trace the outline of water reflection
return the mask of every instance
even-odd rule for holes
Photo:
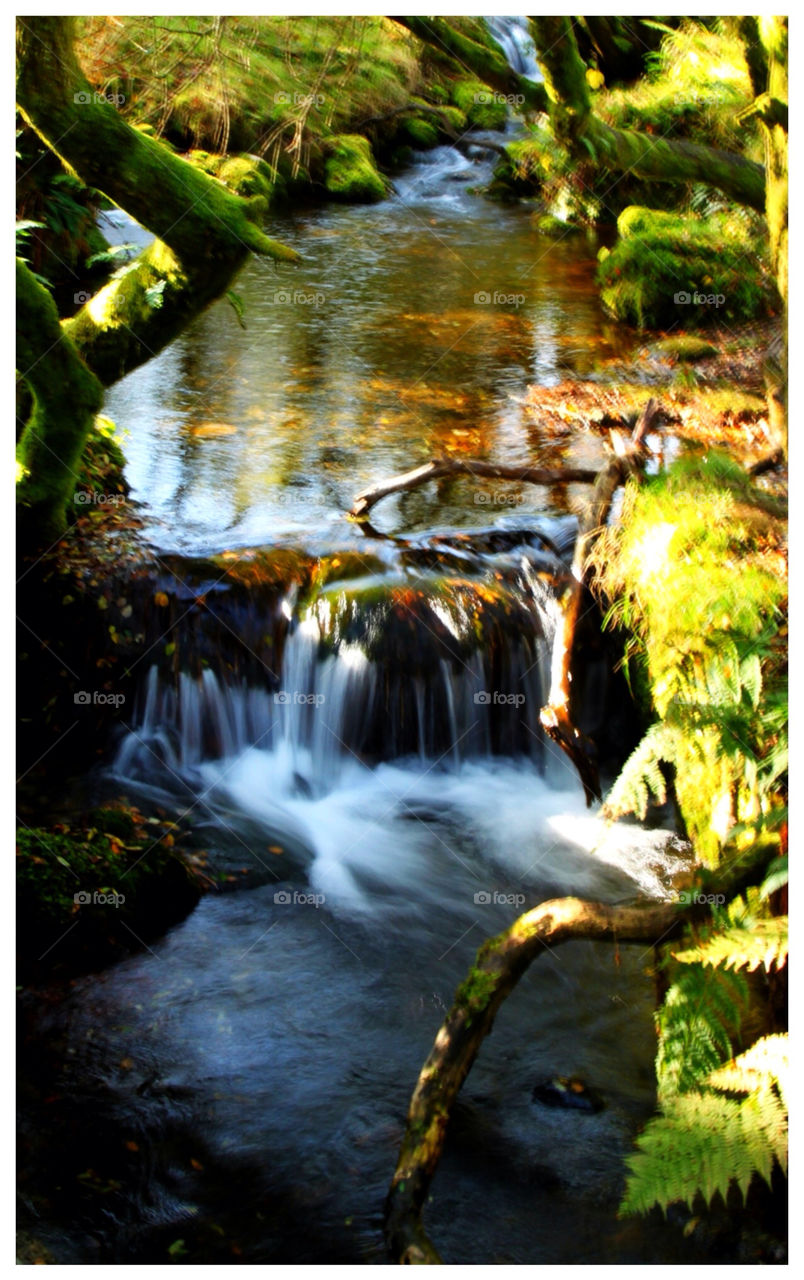
[[[226,299],[218,301],[169,349],[109,391],[106,410],[128,433],[129,476],[136,498],[146,503],[152,521],[150,531],[163,546],[199,550],[331,529],[344,534],[343,514],[361,487],[436,454],[455,452],[503,461],[535,461],[532,411],[520,403],[528,384],[551,385],[621,349],[623,339],[602,315],[594,282],[595,246],[579,236],[557,244],[536,235],[526,206],[501,206],[469,193],[469,184],[488,177],[489,161],[467,159],[452,148],[437,148],[398,181],[395,196],[380,206],[298,212],[269,230],[303,252],[304,262],[296,271],[252,259],[235,286],[245,305],[245,332]],[[385,528],[410,528],[412,523],[481,523],[473,487],[459,482],[445,494],[417,493],[404,500],[404,521],[392,502],[384,510]],[[565,498],[536,489],[517,495],[517,510],[560,509]]]

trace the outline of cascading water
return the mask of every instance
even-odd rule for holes
[[[490,16],[485,19],[492,34],[502,49],[512,69],[520,75],[537,82],[543,79],[537,62],[534,44],[528,28],[528,18],[521,16]]]

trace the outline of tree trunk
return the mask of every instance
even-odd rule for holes
[[[32,395],[32,404],[18,444],[17,457],[22,474],[17,486],[22,541],[34,532],[49,543],[58,537],[64,527],[66,509],[73,496],[84,443],[102,403],[103,388],[82,360],[72,340],[62,331],[54,301],[46,288],[39,284],[25,264],[18,258],[16,273],[17,307],[17,366]]]
[[[659,410],[657,400],[650,398],[643,409],[629,442],[623,444],[616,432],[611,436],[618,450],[598,475],[580,521],[575,547],[569,587],[564,598],[554,637],[551,667],[551,688],[548,702],[539,715],[542,727],[574,764],[583,785],[587,806],[601,797],[598,767],[593,746],[573,723],[571,716],[571,667],[574,638],[584,593],[589,556],[593,544],[607,519],[615,491],[644,459],[644,441]]]
[[[758,20],[768,63],[768,89],[754,104],[764,134],[767,181],[766,216],[768,224],[771,261],[782,305],[782,334],[776,350],[771,349],[766,360],[766,386],[769,410],[769,424],[776,444],[787,451],[788,315],[788,40],[787,19],[782,17],[763,17]]]
[[[592,110],[585,66],[579,54],[570,18],[565,17],[531,17],[530,23],[550,102],[550,115],[555,134],[577,158],[592,161],[612,171],[631,173],[638,178],[672,183],[701,182],[719,189],[736,201],[762,211],[765,207],[765,180],[763,167],[737,154],[681,140],[667,140],[632,131],[613,128],[598,119]]]
[[[241,199],[195,167],[172,154],[165,146],[126,124],[113,105],[92,91],[75,57],[72,19],[51,16],[18,18],[18,103],[23,116],[50,149],[88,185],[101,191],[158,237],[155,243],[91,299],[63,328],[100,383],[109,385],[155,355],[229,285],[251,251],[282,261],[297,261],[298,254],[267,237],[257,225],[267,209],[264,198]],[[83,410],[71,413],[65,402],[58,408],[40,395],[35,434],[37,466],[48,449],[66,465],[75,452],[67,437],[83,444],[87,430]],[[49,529],[64,524],[63,506],[45,511],[43,491],[36,503],[28,507],[29,516],[36,509]],[[33,467],[26,483],[28,493],[39,480]],[[27,361],[21,361],[20,376],[29,380]],[[34,461],[30,440],[23,453]]]

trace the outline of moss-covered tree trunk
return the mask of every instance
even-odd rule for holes
[[[40,538],[50,542],[59,536],[64,524],[64,513],[74,493],[84,443],[103,400],[103,387],[86,365],[69,336],[63,332],[52,297],[19,258],[16,270],[17,313],[17,360],[31,395],[27,418],[18,444],[20,533],[23,541]]]
[[[638,132],[613,128],[597,118],[592,109],[585,67],[579,53],[570,19],[566,17],[531,17],[530,24],[550,103],[551,122],[556,135],[576,157],[594,162],[614,172],[627,172],[642,179],[672,183],[703,182],[720,190],[737,202],[765,211],[765,181],[763,167],[735,153],[684,141],[658,138]]]
[[[126,123],[109,101],[92,91],[75,57],[73,20],[65,17],[26,17],[18,19],[18,106],[35,132],[86,185],[100,190],[156,236],[156,242],[82,307],[78,314],[62,326],[95,378],[107,386],[158,353],[208,304],[223,293],[252,251],[282,261],[296,261],[299,255],[265,235],[259,224],[268,207],[263,197],[243,198]],[[21,463],[28,473],[19,494],[26,508],[25,529],[32,537],[37,518],[48,530],[64,526],[63,475],[86,436],[86,417],[82,406],[71,412],[67,401],[58,406],[39,395],[35,430],[23,431]],[[33,387],[31,363],[20,346],[19,375]],[[31,293],[27,280],[26,309],[42,307],[42,299]],[[46,478],[49,456],[58,474]],[[48,512],[45,493],[50,491],[54,505]],[[49,325],[52,318],[42,309],[42,324]]]

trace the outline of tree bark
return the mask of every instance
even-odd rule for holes
[[[587,806],[601,797],[599,774],[593,746],[573,724],[570,712],[571,690],[571,665],[574,640],[586,580],[588,559],[592,546],[607,518],[616,489],[644,459],[644,440],[659,410],[657,400],[650,398],[643,409],[629,442],[622,443],[618,433],[611,434],[618,451],[598,474],[580,522],[574,553],[569,587],[563,601],[553,643],[550,698],[539,714],[542,727],[574,764],[583,785]]]
[[[551,122],[556,136],[576,157],[594,162],[612,171],[630,173],[642,179],[672,183],[701,182],[717,188],[738,202],[765,212],[765,175],[763,167],[736,154],[682,140],[667,140],[628,130],[616,129],[599,120],[593,112],[584,63],[579,54],[570,18],[565,17],[531,17],[530,24],[550,103]]]
[[[84,443],[102,403],[103,388],[84,363],[71,339],[63,332],[52,297],[19,258],[16,269],[17,312],[17,367],[32,395],[32,404],[17,447],[17,458],[22,474],[17,486],[21,533],[24,541],[33,529],[50,543],[64,529],[66,509],[74,492]]]
[[[502,51],[490,35],[488,46],[460,33],[443,17],[405,16],[392,19],[441,54],[449,56],[484,83],[504,96],[522,97],[524,107],[533,112],[547,112],[549,105],[545,86],[518,75],[509,65]]]
[[[782,305],[782,331],[777,354],[771,350],[766,365],[766,383],[769,411],[769,423],[776,442],[787,452],[788,315],[788,18],[763,16],[758,20],[768,65],[768,88],[766,94],[756,100],[755,113],[760,122],[765,142],[767,185],[765,213],[768,225],[771,263]]]
[[[361,492],[355,499],[349,512],[351,518],[364,519],[377,502],[393,493],[408,491],[430,481],[452,475],[464,475],[522,481],[544,486],[562,483],[590,483],[595,481],[598,472],[582,468],[567,468],[555,470],[529,466],[523,467],[493,464],[477,460],[447,459],[432,460],[415,469],[381,482]]]

